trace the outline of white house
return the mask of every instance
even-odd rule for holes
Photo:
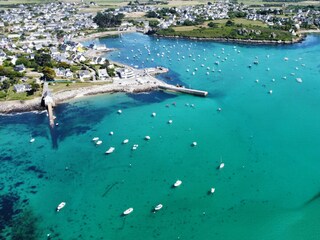
[[[99,69],[98,72],[98,77],[101,79],[106,78],[110,77],[109,76],[106,69]]]
[[[14,91],[16,91],[18,93],[30,91],[32,89],[30,85],[28,84],[17,84],[15,85],[14,86]]]

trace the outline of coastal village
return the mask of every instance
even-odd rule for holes
[[[121,21],[111,27],[101,27],[96,19],[97,12],[87,11],[92,7],[97,10],[97,4],[93,2],[87,3],[69,3],[59,2],[43,4],[22,4],[0,10],[0,101],[17,100],[26,100],[41,96],[43,83],[48,82],[54,91],[56,84],[67,90],[72,85],[82,87],[81,83],[93,84],[108,84],[125,79],[130,79],[134,82],[137,78],[147,75],[146,71],[142,74],[138,73],[134,68],[110,62],[103,55],[111,49],[104,45],[94,43],[86,47],[80,42],[99,36],[136,31],[146,33],[168,30],[176,26],[190,26],[216,20],[225,19],[230,21],[235,17],[241,18],[255,22],[259,21],[274,29],[282,29],[294,36],[302,29],[313,29],[317,31],[320,23],[320,13],[319,8],[310,9],[306,7],[292,8],[283,6],[275,7],[256,6],[250,7],[243,4],[232,3],[227,1],[220,1],[212,3],[190,6],[171,7],[134,3],[130,2],[128,5],[117,8],[100,8],[101,12],[121,17]],[[250,30],[244,26],[240,26],[237,35],[250,35]],[[261,30],[252,30],[256,36],[261,34]],[[133,13],[139,13],[137,18],[131,18]]]

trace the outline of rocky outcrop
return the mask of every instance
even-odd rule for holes
[[[36,98],[31,100],[11,101],[1,102],[0,107],[0,113],[6,114],[11,113],[21,112],[34,111],[41,111],[46,109],[42,106],[41,105],[41,98]]]

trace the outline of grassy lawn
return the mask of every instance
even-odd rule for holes
[[[209,28],[208,25],[209,21],[210,22],[216,23],[218,28],[224,27],[228,19],[218,19],[220,20],[206,21],[204,24],[196,26],[185,26],[173,27],[174,30],[178,32],[190,31],[197,30],[201,29],[201,27]],[[242,18],[234,18],[236,19],[232,19],[236,25],[239,24],[241,24],[247,26],[255,26],[267,28],[268,26],[264,23],[259,21],[255,21],[249,20]]]
[[[41,91],[37,91],[35,94],[31,95],[27,95],[27,93],[15,93],[17,92],[13,91],[13,87],[9,87],[11,88],[7,90],[9,91],[7,93],[6,95],[2,90],[0,96],[0,101],[20,100],[28,100],[32,99],[36,97],[41,97]]]
[[[213,22],[217,23],[217,27],[210,28],[207,26],[208,22],[207,22],[202,26],[198,26],[176,27],[172,29],[162,30],[158,31],[158,35],[169,36],[192,37],[197,38],[220,38],[237,39],[248,40],[246,39],[255,40],[276,40],[289,41],[293,39],[290,33],[286,31],[271,29],[266,25],[258,21],[252,21],[244,19],[234,19],[235,25],[231,26],[225,26],[225,22],[228,20],[218,20]],[[242,30],[245,28],[248,32],[244,34],[239,35],[239,29]],[[276,34],[275,38],[270,37],[272,33]]]
[[[75,83],[70,83],[68,87],[66,83],[55,83],[55,85],[49,85],[49,89],[53,90],[51,91],[54,92],[58,92],[64,90],[72,90],[77,89],[82,87],[86,87],[98,85],[104,85],[108,83],[106,82],[77,82]]]

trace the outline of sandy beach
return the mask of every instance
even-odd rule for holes
[[[119,35],[120,34],[136,32],[136,30],[134,29],[130,30],[120,31],[108,31],[100,32],[83,36],[81,36],[73,38],[73,41],[80,42],[82,42],[99,38],[107,36]]]

